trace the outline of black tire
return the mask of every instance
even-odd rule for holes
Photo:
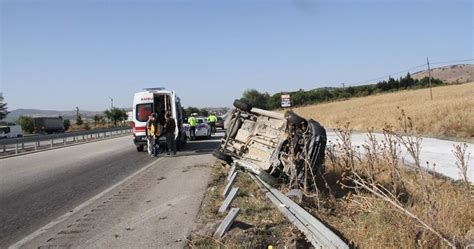
[[[216,156],[216,158],[221,160],[224,161],[229,164],[233,161],[231,156],[217,149],[212,153],[215,158]]]
[[[294,125],[298,126],[303,124],[305,125],[307,124],[307,120],[301,117],[292,111],[287,111],[284,116],[288,121],[289,122]]]
[[[140,145],[136,147],[138,153],[139,152],[143,152],[144,150],[144,146],[142,145]]]
[[[252,109],[252,106],[247,102],[243,100],[236,99],[233,104],[234,106],[235,107],[243,111],[248,112]]]

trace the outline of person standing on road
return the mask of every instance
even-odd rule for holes
[[[176,154],[176,146],[175,135],[176,123],[174,119],[172,117],[170,112],[167,112],[165,117],[164,132],[166,139],[168,150],[167,155],[170,155],[171,151],[175,156]]]
[[[196,117],[198,115],[195,113],[193,113],[188,119],[189,126],[190,130],[190,138],[191,140],[195,140],[195,136],[196,126],[198,125],[198,121]]]
[[[157,115],[158,114],[154,113],[153,114],[149,116],[146,127],[146,132],[148,152],[151,155],[157,157],[159,154],[159,144],[158,142],[161,131],[159,123],[157,119]]]
[[[208,116],[207,120],[210,125],[211,129],[211,133],[214,134],[215,134],[216,130],[216,126],[217,118],[214,112],[212,113]]]

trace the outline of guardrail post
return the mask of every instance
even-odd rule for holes
[[[25,148],[24,143],[22,143],[22,150],[26,149]]]
[[[39,141],[37,141],[39,140],[35,141],[35,152],[37,150],[39,145]]]
[[[18,154],[18,141],[15,145],[15,154]]]
[[[6,151],[6,145],[3,145],[3,153],[7,152]]]
[[[63,138],[63,145],[66,145],[66,138]]]
[[[52,148],[54,144],[54,140],[55,139],[51,138],[51,142],[50,147]]]

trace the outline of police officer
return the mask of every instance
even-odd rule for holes
[[[195,136],[196,126],[198,125],[198,121],[196,117],[197,115],[198,114],[194,113],[188,118],[188,122],[190,126],[190,138],[191,140],[195,140]]]
[[[216,130],[216,126],[217,118],[214,112],[212,113],[208,116],[207,120],[211,127],[211,130],[212,134],[215,134]]]

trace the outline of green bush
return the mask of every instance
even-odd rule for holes
[[[69,119],[65,119],[64,121],[63,119],[63,123],[65,131],[69,129],[71,125],[71,123]]]
[[[27,133],[33,133],[34,131],[34,125],[33,118],[28,116],[21,116],[16,120],[16,124],[17,124],[21,126],[23,131]]]

